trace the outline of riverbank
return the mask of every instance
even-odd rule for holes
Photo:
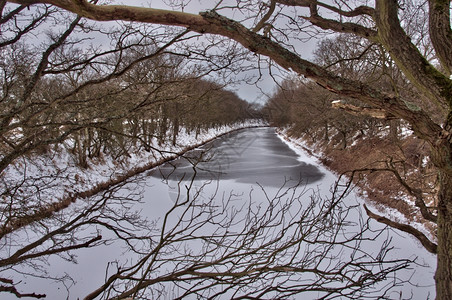
[[[113,158],[104,156],[88,160],[88,168],[81,168],[77,163],[75,158],[62,146],[49,152],[24,159],[9,167],[1,177],[4,191],[14,191],[14,197],[24,199],[31,205],[37,207],[25,218],[10,218],[8,224],[0,230],[0,237],[17,229],[50,216],[54,213],[67,207],[78,199],[92,196],[133,176],[172,160],[195,148],[207,143],[219,137],[245,128],[262,127],[267,125],[260,121],[249,121],[210,129],[197,134],[193,132],[189,133],[182,129],[174,146],[170,141],[160,146],[156,140],[150,151],[130,151],[130,155],[125,157],[120,161]]]
[[[408,149],[412,150],[418,142],[412,136],[408,135],[402,138],[402,145],[397,145],[379,137],[369,140],[356,140],[353,145],[346,149],[338,149],[331,145],[324,143],[310,143],[302,138],[291,137],[286,130],[278,130],[278,134],[286,141],[309,155],[338,176],[344,176],[349,179],[353,170],[363,170],[352,174],[356,191],[365,201],[372,210],[383,216],[389,216],[392,221],[402,224],[406,224],[425,234],[431,241],[436,242],[435,230],[436,226],[423,218],[414,200],[397,180],[391,172],[376,171],[387,167],[388,154],[392,154],[394,159],[399,159],[402,155],[406,160],[415,158],[418,166],[424,166],[421,174],[424,178],[433,173],[427,163],[426,153],[425,149],[417,150],[416,156],[408,153]],[[413,177],[414,170],[405,170]],[[415,163],[410,161],[411,166]]]
[[[204,273],[221,270],[226,266],[253,267],[262,263],[271,270],[265,273],[258,272],[262,280],[250,287],[248,277],[240,278],[244,285],[237,285],[235,280],[228,289],[249,294],[250,288],[256,288],[257,294],[268,286],[283,287],[281,295],[271,293],[272,297],[284,297],[285,290],[293,296],[291,284],[303,282],[307,293],[302,296],[308,299],[318,298],[322,289],[339,288],[338,295],[380,295],[380,283],[375,286],[349,284],[349,274],[353,274],[352,280],[364,278],[365,282],[378,278],[390,298],[408,297],[414,293],[419,299],[425,299],[434,293],[433,277],[435,260],[409,236],[397,233],[371,220],[368,228],[355,226],[366,224],[361,217],[365,217],[359,205],[362,200],[353,193],[342,198],[341,208],[334,212],[322,203],[329,198],[336,176],[303,152],[294,149],[281,141],[272,128],[243,130],[213,142],[201,156],[212,158],[205,161],[232,176],[216,181],[202,178],[191,185],[181,180],[162,180],[145,172],[88,199],[82,199],[56,215],[55,220],[62,219],[63,225],[42,221],[17,232],[15,242],[40,239],[38,226],[44,225],[44,235],[48,228],[57,228],[81,217],[74,232],[57,237],[56,241],[74,241],[87,247],[70,251],[70,257],[52,255],[45,263],[47,278],[43,278],[40,271],[27,265],[17,269],[20,274],[11,274],[21,291],[37,291],[52,299],[78,299],[101,292],[122,292],[121,288],[133,285],[135,281],[127,274],[146,274],[146,279],[155,283],[142,291],[151,293],[160,288],[159,294],[168,297],[179,297],[177,287],[183,281],[182,294],[198,284],[186,276],[197,269]],[[310,166],[320,170],[321,180],[294,177]],[[220,274],[201,279],[209,286],[223,288],[225,275]],[[397,274],[388,269],[392,263],[403,265],[414,257],[418,257],[412,268],[397,269]],[[49,284],[49,278],[61,278],[62,274],[69,276],[74,285]],[[316,269],[322,274],[333,274],[323,281],[315,280]],[[275,273],[271,269],[287,265],[287,261],[291,261],[290,269]],[[381,252],[389,240],[397,251]],[[207,289],[207,294],[183,295],[187,299],[211,295]],[[23,279],[21,275],[26,272],[37,274],[32,278]],[[284,188],[276,182],[278,178],[289,185]],[[318,214],[315,203],[328,214]],[[218,298],[229,299],[231,295],[227,291]],[[88,247],[87,243],[97,239],[98,243]],[[315,278],[310,292],[309,278]],[[287,172],[295,165],[300,166],[293,172]],[[288,181],[291,177],[298,184],[292,185]],[[251,273],[253,284],[256,273]],[[196,150],[188,156],[201,153]],[[274,258],[269,266],[268,257]],[[392,273],[388,278],[385,269]],[[274,273],[278,282],[271,279]],[[303,285],[297,293],[303,293]],[[298,267],[303,271],[293,272]],[[202,169],[206,166],[195,164]]]

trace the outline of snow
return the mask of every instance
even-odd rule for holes
[[[130,156],[120,163],[111,157],[106,157],[91,159],[88,163],[89,167],[85,169],[79,167],[72,156],[67,150],[71,146],[65,147],[60,146],[56,152],[51,155],[47,154],[30,158],[23,158],[7,168],[0,179],[4,190],[11,188],[17,188],[17,184],[21,184],[15,196],[18,199],[25,199],[29,202],[34,201],[41,204],[48,199],[61,199],[89,189],[104,182],[117,178],[132,169],[148,165],[169,157],[177,157],[178,153],[191,146],[201,144],[215,137],[237,129],[265,125],[261,120],[250,120],[241,123],[204,130],[197,136],[194,132],[189,133],[183,128],[178,136],[175,147],[169,141],[163,145],[159,145],[155,140],[153,146],[160,151],[152,150],[150,152],[130,150]]]
[[[20,170],[26,170],[26,176],[31,177],[44,174],[49,174],[47,181],[48,190],[42,191],[42,197],[50,195],[54,192],[61,195],[88,188],[94,184],[102,182],[123,173],[133,166],[142,165],[166,155],[175,155],[168,153],[139,153],[133,156],[124,164],[117,164],[112,160],[106,159],[102,162],[90,162],[91,168],[81,171],[77,168],[69,154],[63,153],[58,156],[44,158],[40,161],[25,161],[8,171],[19,178],[25,174]],[[363,243],[359,250],[365,253],[372,253],[374,246],[388,237],[392,238],[395,250],[390,258],[411,258],[418,257],[418,265],[414,265],[414,273],[408,270],[397,273],[398,278],[394,278],[395,283],[411,276],[411,283],[417,285],[404,284],[400,286],[400,294],[390,294],[391,298],[399,298],[423,299],[434,298],[434,283],[433,278],[436,262],[435,256],[425,251],[415,239],[403,233],[390,230],[387,236],[381,236],[373,242]],[[58,274],[67,272],[75,275],[75,282],[69,299],[73,299],[99,286],[103,281],[106,275],[106,266],[112,266],[112,262],[124,260],[133,260],[134,256],[130,253],[125,253],[123,248],[114,244],[96,248],[77,251],[77,258],[78,264],[69,263],[57,257],[50,258],[48,264],[52,266],[51,274]],[[184,187],[184,183],[164,182],[143,177],[125,185],[118,194],[125,194],[141,195],[139,201],[128,208],[131,212],[136,210],[152,219],[158,220],[171,208],[175,200],[173,191],[179,186]],[[298,160],[318,167],[326,175],[321,184],[313,183],[305,188],[312,190],[320,190],[323,194],[328,194],[333,183],[337,181],[337,176],[322,166],[316,156],[307,154],[302,148],[293,141],[289,142],[280,135],[278,135],[298,156]],[[201,140],[206,140],[237,127],[226,127],[205,132],[196,139],[193,135],[182,132],[177,146],[165,145],[165,150],[169,152],[176,152],[189,145],[197,144]],[[211,192],[221,195],[231,193],[233,188],[236,196],[235,202],[240,201],[240,195],[249,195],[251,186],[247,184],[238,185],[232,181],[224,181],[220,187],[213,183],[205,188]],[[48,299],[63,299],[68,296],[64,286],[60,283],[49,285],[47,281],[37,280],[28,284],[28,288],[37,287],[49,293]],[[365,201],[352,192],[346,199],[346,206],[362,205]],[[349,216],[351,222],[359,223],[361,210],[359,209]],[[76,205],[70,207],[69,211],[83,208],[88,203],[82,198]],[[371,220],[372,229],[383,228],[380,224]],[[271,194],[278,190],[271,189],[265,192]],[[69,167],[63,168],[57,168],[67,163]],[[68,176],[69,183],[63,184]],[[85,271],[88,265],[91,271]],[[200,188],[199,182],[194,185]],[[59,175],[53,179],[54,173]],[[339,253],[343,257],[347,253]],[[125,208],[118,206],[118,210]],[[107,231],[101,235],[108,235]],[[29,194],[32,199],[34,194]],[[248,126],[257,124],[245,124]],[[243,127],[241,123],[238,127]]]
[[[420,222],[413,222],[409,220],[401,213],[396,209],[380,206],[376,207],[373,202],[364,200],[368,193],[355,187],[357,193],[363,196],[364,198],[360,200],[369,207],[373,208],[374,213],[376,210],[380,215],[389,216],[394,221],[404,224],[408,224],[428,236],[432,241],[436,242],[436,238],[432,236],[430,231]],[[321,164],[320,158],[324,155],[320,152],[314,152],[317,150],[299,140],[292,138],[288,138],[286,133],[283,129],[278,136],[302,158],[307,162],[318,165],[323,172],[332,172]],[[403,201],[409,204],[418,210],[413,200],[408,197],[404,192],[400,192],[400,201]],[[429,156],[424,156],[422,162],[424,168],[429,160]],[[408,137],[412,132],[406,128],[402,130]],[[372,193],[384,193],[381,191],[377,191],[373,190]],[[311,155],[306,152],[306,149],[310,151]],[[337,177],[338,173],[333,175]]]
[[[256,126],[265,126],[266,124],[258,120],[251,120],[201,131],[197,136],[194,132],[190,133],[182,128],[174,147],[170,142],[159,146],[156,140],[153,146],[161,151],[130,151],[130,156],[121,162],[116,161],[111,157],[104,157],[88,160],[88,168],[83,169],[78,166],[72,154],[67,151],[70,147],[59,146],[55,151],[50,151],[42,155],[21,158],[7,168],[3,173],[0,182],[4,191],[12,190],[11,199],[3,197],[4,204],[21,200],[17,205],[25,204],[32,211],[35,203],[38,207],[48,205],[66,197],[88,190],[103,183],[120,177],[125,174],[131,169],[148,165],[169,157],[177,157],[178,153],[189,147],[201,144],[218,136],[238,129]],[[52,258],[44,264],[52,264],[52,272],[56,274],[65,274],[67,268],[74,270],[79,270],[81,275],[86,272],[86,266],[96,261],[99,257],[103,257],[105,253],[82,250],[81,258],[82,264],[52,263],[60,258]],[[3,239],[2,251],[14,251],[15,247],[20,246],[22,240],[25,244],[34,239],[34,234],[24,230],[18,230]],[[102,279],[105,275],[105,269],[102,265],[100,269],[93,268],[89,274],[76,279],[80,282],[86,282],[91,285],[100,283],[92,278]],[[58,214],[58,218],[70,216],[70,212],[86,206],[85,199],[79,199],[67,209],[69,213],[65,216]],[[61,299],[66,298],[65,286],[55,283],[61,294],[55,298],[51,296],[47,299]],[[109,258],[114,262],[115,257],[121,257],[123,253],[118,248],[118,252],[109,250]],[[42,290],[42,286],[48,285],[48,281],[44,280],[40,284],[38,279],[34,284]],[[2,299],[15,299],[12,295],[8,298],[2,292]],[[31,268],[31,274],[40,270]],[[2,270],[2,275],[7,275],[7,271]],[[7,217],[2,213],[2,219]],[[49,285],[44,290],[50,289]]]
[[[422,167],[425,168],[428,164],[430,160],[429,156],[423,156],[422,161]]]
[[[400,129],[400,137],[404,138],[414,135],[414,134],[413,130],[409,128],[405,125],[402,125]]]
[[[397,253],[394,257],[416,257],[418,264],[414,268],[414,272],[411,278],[411,283],[403,288],[400,293],[400,299],[435,299],[435,288],[434,275],[436,268],[436,256],[428,252],[421,244],[418,240],[404,232],[391,228],[392,236],[392,244]],[[325,180],[321,183],[328,182],[332,185],[337,180],[337,176],[321,164],[318,158],[322,155],[318,153],[311,155],[307,154],[304,149],[308,149],[307,145],[300,144],[296,139],[286,139],[283,131],[279,136],[288,146],[296,152],[300,160],[310,163],[315,163],[320,170],[325,174]],[[403,215],[395,209],[385,208],[383,210],[374,206],[369,202],[359,196],[360,190],[353,191],[346,201],[355,201],[360,206],[366,204],[371,211],[384,216],[401,223],[409,223]],[[421,223],[412,222],[409,225],[423,232],[435,243],[435,240]],[[383,225],[370,218],[371,225],[375,228],[381,228]],[[410,289],[418,284],[413,295]]]

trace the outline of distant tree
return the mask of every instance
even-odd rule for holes
[[[328,142],[334,136],[339,136],[340,142],[340,146],[344,149],[347,147],[348,139],[357,132],[365,129],[368,118],[361,116],[354,116],[339,110],[332,107],[331,102],[337,100],[337,96],[329,92],[318,85],[314,82],[307,80],[300,80],[296,78],[292,78],[285,81],[281,84],[276,92],[269,100],[264,109],[269,112],[269,121],[276,126],[285,126],[289,128],[289,133],[294,136],[299,136],[303,135],[309,137],[313,142],[322,141]]]

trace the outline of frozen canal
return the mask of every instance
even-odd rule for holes
[[[380,231],[381,225],[367,219],[361,208],[362,201],[353,192],[344,194],[342,185],[332,194],[336,177],[302,152],[283,142],[271,127],[243,130],[226,136],[188,154],[184,157],[141,175],[109,194],[107,203],[89,218],[96,218],[105,223],[93,222],[80,231],[79,235],[99,233],[109,241],[95,248],[73,251],[77,263],[68,262],[58,257],[52,258],[46,265],[50,276],[58,277],[67,273],[75,281],[67,283],[41,279],[32,280],[22,287],[47,294],[47,299],[82,299],[120,271],[122,278],[129,276],[134,281],[118,279],[114,289],[106,288],[98,293],[97,298],[110,298],[125,291],[124,297],[133,296],[138,299],[203,299],[222,291],[214,298],[227,299],[248,293],[257,299],[260,291],[268,286],[268,293],[261,298],[279,297],[281,291],[287,292],[285,299],[315,299],[326,295],[317,288],[339,289],[345,299],[355,291],[363,291],[369,297],[381,295],[390,299],[434,299],[434,283],[435,257],[422,248],[417,241],[403,233],[392,230]],[[385,260],[412,259],[408,269],[396,270],[374,287],[366,290],[364,286],[353,286],[349,283],[384,274],[391,268],[398,269],[397,264],[373,263],[385,253]],[[253,269],[255,276],[242,281],[230,275]],[[147,285],[146,294],[133,293],[129,282]],[[290,293],[291,289],[312,289],[306,294]],[[389,253],[379,251],[390,240]],[[125,232],[112,231],[105,224],[113,225]],[[363,266],[371,269],[371,273],[360,273]],[[96,199],[85,201],[85,210]],[[221,279],[221,284],[211,280],[216,276]],[[83,205],[79,204],[74,214],[83,209]],[[29,272],[40,273],[31,265]],[[207,272],[218,274],[203,277]],[[212,289],[204,294],[210,284]],[[336,275],[337,281],[329,280]],[[327,244],[334,241],[339,245]],[[227,290],[230,281],[232,288]]]
[[[222,137],[196,151],[189,153],[186,157],[164,165],[150,174],[156,177],[161,177],[176,180],[193,177],[196,173],[196,181],[215,180],[232,180],[240,184],[254,184],[258,183],[263,186],[281,188],[287,180],[286,184],[312,184],[322,179],[324,175],[315,165],[302,161],[292,149],[278,138],[272,128],[258,128],[245,130]],[[203,155],[199,154],[205,151]]]

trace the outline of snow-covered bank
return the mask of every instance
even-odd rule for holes
[[[400,294],[397,299],[435,299],[435,285],[434,276],[436,268],[436,255],[429,253],[415,237],[407,233],[390,227],[388,231],[392,233],[390,238],[388,234],[387,239],[395,251],[395,257],[415,258],[416,263],[412,267],[413,274],[410,276],[408,281],[401,284]],[[338,179],[338,174],[326,167],[322,162],[322,154],[299,139],[292,138],[287,135],[285,131],[281,130],[277,132],[278,137],[290,147],[298,155],[300,160],[310,164],[315,164],[325,175],[322,185],[330,183],[332,187]],[[394,209],[388,207],[383,210],[372,202],[364,198],[359,188],[355,186],[355,190],[348,196],[344,200],[349,202],[352,198],[361,208],[364,203],[373,211],[386,216],[401,223],[409,224],[413,227],[421,231],[426,235],[430,237],[429,232],[421,223],[410,223],[401,213]],[[372,229],[381,228],[385,226],[372,219],[368,218]],[[371,253],[373,249],[359,248],[365,252]],[[366,217],[364,209],[358,208],[362,215]],[[342,177],[341,181],[347,181],[350,179]],[[361,247],[367,247],[368,245],[364,243]],[[398,275],[396,279],[401,279]],[[396,299],[390,297],[387,299]]]
[[[92,159],[88,161],[88,168],[81,168],[66,147],[62,146],[41,155],[25,158],[7,168],[0,179],[3,191],[9,191],[17,199],[22,199],[28,203],[35,203],[37,207],[34,212],[34,216],[29,218],[29,221],[37,221],[51,213],[65,208],[79,197],[85,197],[93,195],[132,176],[175,158],[190,150],[206,143],[218,137],[243,128],[266,126],[261,120],[251,120],[231,125],[214,128],[197,133],[180,130],[175,146],[169,141],[162,145],[158,145],[157,139],[153,141],[152,149],[148,151],[140,150],[130,151],[130,155],[119,161],[105,155],[100,159]],[[15,225],[14,220],[9,220],[9,226],[1,232],[5,234],[25,225],[21,219]]]
[[[385,216],[389,216],[391,220],[401,224],[407,224],[426,235],[431,241],[436,242],[436,236],[432,233],[435,229],[432,224],[425,221],[420,214],[419,208],[415,204],[413,198],[408,195],[402,186],[398,191],[396,200],[388,201],[388,203],[380,202],[374,199],[375,194],[384,198],[391,199],[390,191],[382,190],[378,190],[378,187],[373,186],[373,182],[364,177],[357,182],[356,190],[359,195],[364,199],[367,206],[371,207],[373,211]],[[297,138],[291,137],[287,130],[281,129],[277,131],[281,139],[290,144],[292,148],[302,150],[303,155],[308,155],[313,160],[338,176],[348,175],[350,173],[342,173],[343,170],[351,171],[354,167],[343,168],[338,171],[334,166],[326,166],[324,162],[333,161],[335,157],[332,158],[323,152],[326,148],[319,143],[310,144],[305,142],[303,138]],[[410,133],[402,132],[403,138],[410,137]],[[354,153],[352,148],[349,152],[356,156],[362,153]],[[389,176],[386,181],[397,181]],[[410,208],[409,212],[406,211],[406,207]],[[344,151],[344,155],[349,154]],[[345,158],[343,163],[347,163]],[[357,140],[353,143],[357,144]],[[401,207],[397,206],[398,203]],[[356,161],[359,161],[357,157]]]

